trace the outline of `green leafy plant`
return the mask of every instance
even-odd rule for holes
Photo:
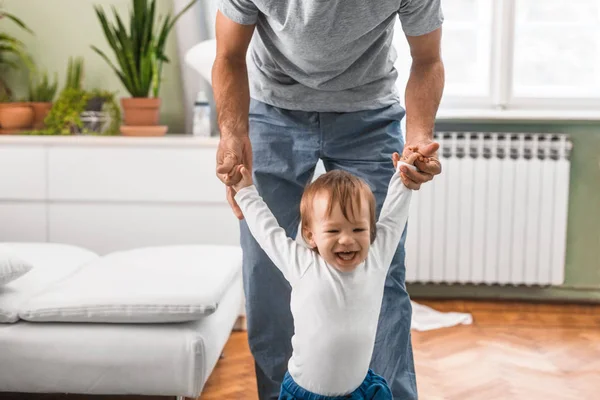
[[[67,88],[60,93],[44,122],[46,126],[44,129],[25,132],[22,134],[37,135],[66,135],[81,134],[104,135],[118,135],[121,119],[121,113],[120,108],[116,101],[116,93],[100,90],[86,91],[74,88]],[[82,116],[90,99],[96,97],[103,98],[103,111],[106,112],[110,119],[110,125],[102,132],[95,132],[85,128]]]
[[[95,46],[91,46],[111,67],[132,97],[150,97],[159,97],[163,64],[170,62],[165,53],[166,40],[173,27],[182,14],[189,10],[197,0],[193,0],[189,3],[174,17],[170,14],[161,22],[161,17],[155,19],[156,0],[132,0],[133,10],[130,9],[129,22],[129,31],[114,7],[112,8],[116,23],[110,23],[102,8],[95,6],[95,10],[104,32],[106,38],[116,57],[119,68],[112,62],[104,52]]]
[[[110,92],[96,90],[89,92],[70,88],[65,90],[54,105],[45,122],[49,131],[61,134],[90,134],[95,132],[86,131],[81,117],[90,99],[98,96],[104,100],[104,104],[103,108],[107,111],[111,119],[111,124],[105,133],[110,135],[118,133],[120,122],[120,109],[115,100],[115,94]]]
[[[57,92],[58,84],[58,75],[59,74],[55,73],[53,82],[50,82],[48,75],[48,73],[44,71],[44,73],[34,74],[30,77],[29,88],[29,100],[33,102],[52,102]]]
[[[0,31],[0,69],[19,69],[18,60],[22,61],[28,68],[33,69],[33,62],[30,55],[26,51],[24,44],[15,37]],[[34,34],[32,30],[26,26],[24,22],[12,14],[5,11],[0,8],[0,21],[10,20],[28,33]],[[12,91],[5,80],[0,75],[0,101],[11,101],[13,96]]]
[[[76,133],[82,127],[81,114],[84,110],[88,100],[88,94],[82,90],[74,88],[67,88],[62,91],[57,99],[54,103],[52,108],[45,120],[46,128],[44,131],[48,134],[54,134],[67,135]]]
[[[64,89],[82,89],[83,81],[83,75],[84,61],[82,57],[78,57],[74,58],[69,56],[69,58],[66,77]]]
[[[83,57],[69,57],[64,88],[59,93],[50,111],[44,121],[45,128],[21,133],[31,135],[69,135],[76,134],[99,135],[115,135],[119,134],[121,119],[121,110],[116,100],[116,93],[98,89],[88,90],[83,90],[84,70]],[[36,98],[53,98],[57,90],[57,73],[54,82],[50,83],[46,72],[37,75],[40,80],[37,84],[31,83],[30,90],[32,101]],[[105,118],[109,118],[109,125],[105,126]],[[89,107],[93,102],[96,107]]]

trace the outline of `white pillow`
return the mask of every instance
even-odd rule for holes
[[[29,272],[33,267],[31,264],[20,258],[15,254],[4,246],[0,246],[0,287],[19,278]]]
[[[181,322],[197,320],[214,312],[226,291],[241,272],[242,256],[240,247],[209,245],[177,245],[173,246],[149,247],[111,253],[89,263],[68,278],[50,287],[24,304],[19,313],[20,318],[29,321],[123,323],[148,323]]]
[[[95,253],[83,248],[69,244],[37,242],[13,242],[3,244],[20,258],[34,266],[32,270],[20,278],[0,287],[0,323],[13,323],[18,321],[18,313],[21,307],[26,301],[46,288],[70,275],[84,264],[99,256]]]

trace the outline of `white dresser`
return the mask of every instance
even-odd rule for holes
[[[165,137],[145,138],[82,136],[0,136],[0,241],[32,241],[72,243],[103,254],[113,251],[143,246],[197,243],[224,244],[239,244],[238,220],[234,216],[225,198],[225,187],[215,176],[217,138],[169,135]]]

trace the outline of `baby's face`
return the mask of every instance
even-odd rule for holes
[[[343,214],[339,204],[335,204],[330,214],[327,214],[328,194],[317,194],[314,199],[311,221],[307,237],[309,245],[318,249],[320,255],[331,265],[341,271],[348,272],[353,270],[367,258],[371,235],[369,203],[366,199],[362,198],[360,210],[356,205],[353,215],[348,209],[347,214],[351,219],[354,215],[354,221],[349,221]]]

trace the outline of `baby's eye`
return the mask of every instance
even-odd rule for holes
[[[336,230],[328,230],[325,232],[330,233],[337,233],[340,231]]]
[[[353,230],[355,231],[353,232],[363,232],[367,230],[364,228],[357,228]]]

